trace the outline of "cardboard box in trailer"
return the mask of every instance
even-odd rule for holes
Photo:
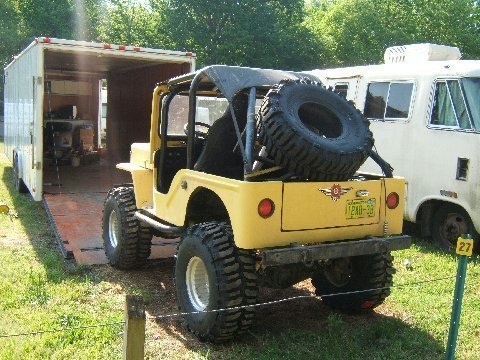
[[[56,203],[47,203],[47,211],[64,215],[76,214],[77,218],[69,220],[69,224],[78,222],[78,217],[86,212],[89,205],[84,202],[89,198],[86,194],[102,193],[97,202],[103,202],[104,194],[113,183],[131,182],[131,179],[119,178],[114,167],[117,162],[128,161],[131,143],[149,140],[152,94],[157,83],[173,77],[195,70],[195,54],[186,52],[39,37],[18,55],[5,69],[4,104],[4,139],[6,155],[12,163],[15,185],[18,191],[30,192],[34,200],[52,199],[55,194]],[[69,227],[68,234],[62,236],[62,244],[77,237],[81,229],[73,230]],[[60,198],[66,194],[78,194],[78,200]],[[108,113],[106,119],[102,114],[102,108],[107,106],[105,102],[108,97]],[[95,236],[102,238],[100,228]],[[57,230],[61,227],[56,219]],[[101,214],[101,206],[97,209]]]
[[[370,121],[377,151],[390,162],[397,174],[406,178],[407,182],[405,220],[420,224],[424,236],[430,236],[445,248],[454,247],[460,234],[471,233],[475,235],[478,250],[478,234],[480,230],[480,162],[478,157],[480,142],[480,60],[461,60],[461,53],[457,47],[431,44],[414,44],[388,48],[385,53],[385,64],[344,68],[313,70],[313,74],[319,77],[325,84],[354,102]],[[360,170],[368,172],[375,172],[375,164],[368,160]]]

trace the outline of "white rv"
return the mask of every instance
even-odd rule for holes
[[[459,48],[430,44],[414,44],[388,48],[385,53],[385,64],[376,65],[317,70],[311,71],[325,83],[354,103],[371,122],[371,129],[374,134],[376,148],[381,156],[388,160],[395,170],[395,175],[404,176],[407,180],[405,219],[420,224],[424,236],[430,236],[444,247],[453,247],[460,233],[478,234],[480,228],[480,61],[461,60]],[[360,170],[367,172],[378,172],[378,166],[369,159]]]

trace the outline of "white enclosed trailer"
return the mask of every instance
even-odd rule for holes
[[[106,79],[108,83],[111,115],[108,122],[111,123],[112,131],[110,135],[111,151],[113,157],[123,157],[122,150],[127,148],[143,134],[147,139],[150,120],[151,96],[155,83],[195,69],[195,56],[191,53],[145,48],[40,37],[34,41],[5,68],[4,123],[5,150],[8,158],[17,166],[19,178],[37,201],[42,199],[43,188],[44,122],[48,114],[57,107],[74,104],[82,114],[95,124],[95,138],[98,143],[98,123],[101,116],[100,95],[100,79]]]
[[[352,101],[371,121],[370,127],[374,135],[376,147],[380,155],[389,161],[395,170],[395,175],[404,176],[407,181],[405,220],[421,224],[423,235],[430,235],[443,246],[452,247],[460,233],[480,233],[480,60],[461,60],[459,48],[430,44],[415,44],[388,48],[385,53],[385,64],[331,69],[312,70],[325,84]],[[378,166],[369,159],[360,170],[367,172],[377,172]]]
[[[131,143],[148,141],[149,137],[152,96],[156,83],[195,70],[195,53],[138,47],[38,37],[5,68],[4,105],[4,135],[5,153],[13,164],[16,189],[29,191],[35,201],[46,200],[47,211],[53,215],[60,244],[66,244],[77,239],[82,232],[96,232],[95,238],[101,238],[100,228],[92,229],[91,219],[82,224],[79,217],[88,209],[93,218],[100,218],[103,193],[116,181],[131,182],[116,175],[115,164],[122,161],[128,161]],[[106,120],[106,149],[101,149],[102,109],[102,87],[106,85],[108,95],[108,114]],[[79,223],[80,228],[62,236],[60,217],[55,218],[55,214],[63,216],[77,216],[68,219],[67,224]],[[78,157],[92,151],[102,157],[99,161],[82,163],[78,168]],[[101,194],[95,203],[101,202],[97,210],[84,202],[88,194]],[[82,144],[79,149],[71,146],[73,135]],[[84,129],[83,134],[75,129]],[[77,248],[85,249],[81,243]]]

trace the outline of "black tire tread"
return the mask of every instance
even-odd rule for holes
[[[104,218],[110,214],[105,214],[106,203],[113,201],[117,205],[120,213],[121,223],[121,245],[119,255],[114,259],[109,258],[111,265],[117,268],[125,270],[141,267],[146,261],[150,255],[151,249],[152,232],[150,228],[138,220],[134,215],[137,210],[133,188],[122,186],[116,187],[110,190],[106,198],[104,206]],[[102,221],[102,231],[104,239],[104,248],[109,240],[105,234],[109,231],[105,227],[106,221]]]
[[[280,106],[280,98],[285,88],[302,84],[314,86],[322,86],[317,83],[303,79],[294,81],[290,80],[281,82],[269,91],[259,111],[261,120],[259,135],[262,142],[271,158],[279,165],[300,176],[306,176],[309,180],[320,181],[343,181],[351,178],[368,156],[369,151],[373,145],[373,135],[369,129],[369,121],[350,103],[345,100],[344,105],[346,110],[355,121],[362,121],[367,129],[363,144],[353,151],[344,151],[332,152],[315,145],[296,134],[289,124],[286,118],[288,116]],[[341,96],[332,91],[331,95],[343,99]]]
[[[212,222],[197,224],[187,229],[185,236],[191,236],[199,239],[208,249],[212,256],[218,282],[219,296],[217,303],[211,309],[216,309],[252,305],[256,304],[258,292],[255,264],[255,253],[250,250],[239,249],[235,245],[231,226],[225,223]],[[254,306],[218,313],[215,326],[209,334],[202,334],[189,326],[187,321],[187,327],[200,339],[219,343],[230,340],[235,336],[243,333],[253,324],[255,312]],[[179,306],[180,310],[186,310]]]
[[[363,270],[361,278],[356,278],[353,283],[341,288],[334,288],[328,281],[322,273],[318,272],[312,278],[312,284],[316,289],[316,294],[322,297],[322,301],[331,308],[349,313],[355,313],[368,312],[383,303],[390,294],[390,287],[393,286],[393,276],[396,271],[393,265],[393,256],[389,253],[381,253],[373,255],[359,256],[355,258],[355,266],[354,271]],[[322,296],[337,292],[341,293],[350,291],[378,289],[361,293],[356,293],[348,295]]]

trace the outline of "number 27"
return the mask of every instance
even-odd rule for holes
[[[459,250],[462,252],[468,252],[470,251],[471,243],[460,242]]]

